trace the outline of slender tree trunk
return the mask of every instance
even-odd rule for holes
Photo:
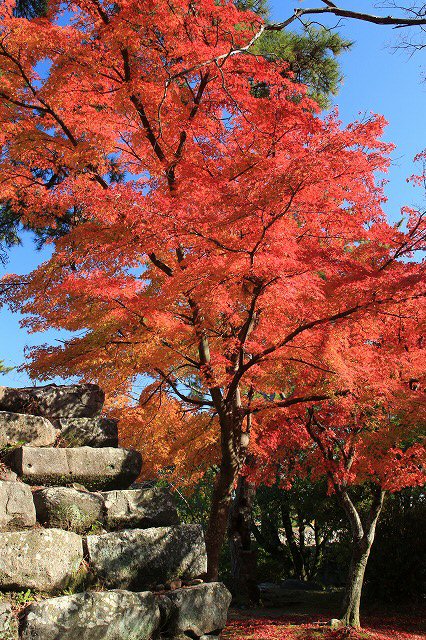
[[[257,586],[257,553],[252,544],[252,512],[255,493],[255,487],[244,476],[240,476],[230,513],[228,532],[231,556],[231,564],[234,598],[240,604],[259,604],[259,590]]]
[[[296,541],[293,529],[293,524],[291,519],[290,508],[287,503],[283,503],[281,507],[281,516],[284,528],[294,570],[296,577],[302,581],[306,581],[306,572],[304,558]]]
[[[360,629],[360,605],[365,571],[373,542],[374,542],[376,526],[383,504],[385,492],[376,486],[372,488],[372,500],[369,514],[363,523],[357,510],[351,500],[346,487],[337,494],[350,523],[353,537],[352,555],[347,580],[340,619],[343,625]]]

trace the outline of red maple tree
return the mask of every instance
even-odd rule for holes
[[[377,115],[343,128],[335,113],[321,120],[304,87],[294,83],[285,66],[251,55],[248,48],[259,32],[260,17],[237,9],[233,3],[211,0],[162,2],[79,0],[63,4],[50,2],[47,17],[29,20],[12,16],[13,1],[2,4],[0,19],[0,108],[1,174],[0,197],[30,225],[47,228],[55,238],[53,257],[24,279],[9,278],[4,284],[8,301],[30,316],[24,323],[32,329],[65,328],[76,334],[63,344],[35,349],[29,369],[37,378],[75,374],[104,385],[111,399],[131,403],[131,391],[136,379],[152,385],[141,401],[159,406],[165,394],[179,401],[184,410],[200,416],[200,425],[215,424],[220,436],[220,459],[207,538],[210,577],[215,577],[234,483],[245,461],[253,420],[298,404],[329,399],[346,391],[349,384],[331,369],[326,381],[315,376],[326,349],[333,360],[334,335],[338,328],[375,318],[423,295],[421,268],[410,256],[423,242],[425,229],[419,213],[409,211],[407,231],[387,223],[381,207],[385,195],[375,173],[387,169],[389,145],[379,141],[385,121]]]
[[[385,312],[373,321],[362,317],[356,326],[348,327],[333,337],[336,354],[333,360],[325,358],[317,374],[326,385],[328,378],[324,367],[340,366],[340,380],[347,379],[347,389],[329,400],[310,404],[307,408],[295,407],[284,416],[273,416],[269,425],[262,424],[257,437],[249,473],[257,481],[275,479],[278,470],[284,483],[291,483],[294,477],[307,475],[315,480],[324,475],[328,480],[330,492],[335,494],[346,515],[352,538],[352,554],[340,621],[346,626],[360,627],[360,600],[365,571],[386,492],[394,492],[409,486],[423,486],[426,481],[426,452],[424,434],[426,407],[424,352],[422,333],[424,329],[424,316],[413,300],[390,313]],[[362,503],[358,507],[353,494],[355,488],[364,487]]]

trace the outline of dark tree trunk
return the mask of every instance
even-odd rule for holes
[[[221,552],[227,533],[230,509],[232,500],[232,493],[242,466],[244,462],[245,450],[241,445],[242,423],[241,417],[227,414],[225,418],[221,423],[221,462],[214,486],[208,526],[206,534],[206,545],[208,566],[207,571],[207,580],[216,581],[218,577],[220,557]]]
[[[240,475],[230,513],[228,532],[231,556],[231,565],[234,600],[240,604],[259,604],[259,590],[257,584],[257,553],[252,544],[252,512],[255,493],[255,487],[244,477]]]
[[[281,505],[281,516],[289,550],[295,574],[301,581],[305,581],[307,578],[304,557],[298,545],[294,534],[289,505],[287,503]]]

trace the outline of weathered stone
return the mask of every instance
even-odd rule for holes
[[[71,417],[76,418],[98,416],[101,412],[104,400],[104,393],[97,385],[91,384],[61,385],[50,384],[42,387],[30,387],[18,389],[6,387],[0,387],[0,410],[5,411],[29,414],[51,418]]]
[[[19,446],[25,444],[41,447],[54,445],[58,432],[48,419],[42,417],[19,413],[13,413],[5,411],[0,411],[0,448]]]
[[[12,609],[10,603],[6,602],[0,601],[0,640],[18,640],[18,625],[16,617],[13,614]]]
[[[0,480],[5,481],[13,482],[17,480],[18,477],[16,473],[14,472],[8,467],[1,462],[0,463]]]
[[[77,482],[90,489],[110,489],[114,487],[125,488],[129,486],[139,474],[142,466],[141,456],[138,452],[124,449],[83,447],[75,448],[42,448],[22,447],[14,451],[9,458],[9,463],[13,470],[27,482],[32,485],[63,486],[71,485]]]
[[[52,592],[66,588],[75,577],[83,558],[82,538],[76,534],[56,529],[35,529],[27,531],[0,533],[0,589],[15,590],[37,589],[41,591]]]
[[[163,631],[166,635],[177,636],[184,634],[191,637],[220,632],[226,624],[228,610],[231,600],[231,595],[227,588],[221,583],[207,583],[200,585],[174,590],[161,597],[164,617],[165,606],[164,599],[168,599],[172,603]]]
[[[173,497],[169,491],[156,487],[147,487],[145,488],[116,491],[102,492],[105,508],[105,525],[107,529],[112,530],[128,528],[144,528],[166,526],[178,524],[179,520]]]
[[[87,492],[65,487],[49,487],[35,492],[33,497],[38,521],[48,527],[56,527],[81,533],[89,531],[92,527],[100,525],[103,520],[103,499],[99,494]]]
[[[160,623],[160,615],[155,596],[150,592],[135,593],[124,591],[110,591],[108,592],[87,592],[46,600],[29,606],[26,610],[21,633],[21,640],[149,640],[155,635]]]
[[[21,529],[34,526],[36,521],[36,517],[32,494],[29,486],[23,483],[12,481],[0,481],[0,530],[8,530]]]
[[[206,573],[206,556],[205,545],[201,525],[177,525],[179,526],[129,530],[89,536],[86,541],[90,569],[94,578],[109,588],[128,588],[134,590],[152,588],[161,581],[183,578],[189,579]]]
[[[74,447],[81,446],[104,447],[118,447],[118,424],[116,420],[103,417],[97,417],[93,418],[60,418],[53,421],[55,426],[60,430],[60,436],[70,445]]]

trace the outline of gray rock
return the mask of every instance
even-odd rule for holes
[[[94,418],[60,418],[53,421],[55,426],[60,430],[60,436],[70,445],[74,447],[81,446],[104,447],[118,447],[118,421],[104,417],[96,417]]]
[[[5,411],[0,411],[0,448],[18,446],[25,444],[41,447],[54,445],[57,435],[57,431],[49,420],[42,417],[19,413],[13,413]]]
[[[162,612],[167,618],[163,631],[166,635],[177,636],[184,634],[191,637],[220,632],[226,625],[228,610],[231,600],[231,595],[227,588],[221,583],[210,583],[174,590],[160,597],[163,601]],[[167,616],[164,605],[164,600],[169,600],[172,604]]]
[[[91,528],[102,524],[103,518],[103,499],[99,494],[82,491],[77,490],[73,488],[59,487],[49,487],[35,492],[33,496],[35,506],[37,514],[37,520],[44,525],[50,527],[56,527],[81,533],[88,532]]]
[[[136,593],[125,591],[110,591],[108,592],[86,592],[47,600],[31,605],[26,609],[21,634],[22,640],[149,640],[156,634],[160,620],[159,608],[154,595],[150,592]]]
[[[61,385],[50,384],[42,387],[30,387],[18,389],[7,387],[0,387],[0,410],[5,411],[29,414],[51,418],[71,417],[76,418],[98,416],[101,412],[104,401],[104,393],[97,385],[91,384]]]
[[[36,522],[36,516],[32,493],[29,486],[23,483],[12,481],[0,481],[0,530],[7,530],[22,529],[34,526]]]
[[[138,452],[124,449],[83,447],[75,448],[41,448],[23,447],[11,452],[8,461],[10,466],[22,478],[31,485],[64,486],[80,483],[89,489],[98,489],[127,488],[139,475],[142,464],[141,456]]]
[[[6,602],[0,601],[0,640],[18,640],[18,627],[17,620],[13,614],[12,609],[10,603]]]
[[[157,487],[146,487],[146,488],[104,492],[100,493],[104,499],[105,513],[105,525],[108,530],[131,528],[144,528],[166,526],[178,524],[179,520],[174,499],[168,490]]]
[[[93,578],[109,588],[127,588],[133,590],[153,588],[158,583],[177,578],[191,579],[205,573],[206,569],[206,555],[204,539],[201,526],[197,525],[177,525],[179,526],[129,530],[90,536],[86,539],[88,560]]]
[[[23,532],[6,532],[0,533],[0,589],[11,590],[18,590],[35,589],[40,591],[53,592],[66,588],[75,578],[83,559],[83,549],[81,537],[74,533],[55,529],[36,529]]]

